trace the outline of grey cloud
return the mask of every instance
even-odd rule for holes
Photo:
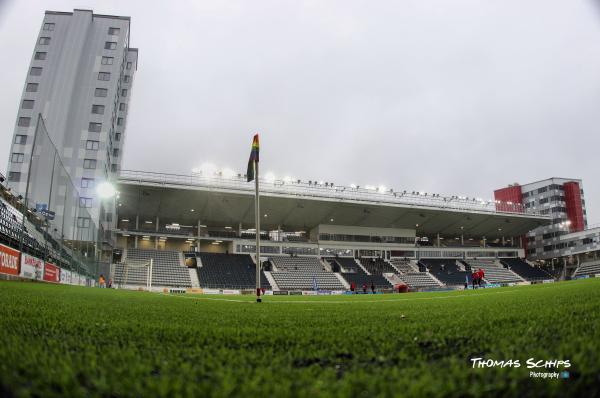
[[[490,198],[494,189],[513,182],[524,183],[552,176],[583,178],[590,223],[600,222],[600,189],[597,161],[600,94],[600,11],[592,0],[548,0],[480,2],[475,0],[378,2],[354,1],[323,2],[319,1],[181,1],[175,2],[119,1],[11,1],[0,6],[0,51],[11,63],[4,63],[0,83],[4,90],[0,102],[1,138],[6,146],[10,139],[28,62],[44,9],[92,8],[98,13],[130,15],[132,19],[131,45],[140,48],[140,63],[134,86],[123,168],[183,173],[205,162],[244,171],[252,133],[261,132],[262,170],[305,179],[321,179],[341,184],[357,183]],[[5,166],[8,153],[0,150],[0,165]]]

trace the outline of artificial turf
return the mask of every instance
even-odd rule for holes
[[[273,397],[358,396],[600,396],[600,278],[551,284],[454,292],[320,297],[269,296],[259,305],[249,296],[171,296],[150,293],[21,282],[0,282],[0,396],[117,396]],[[525,362],[532,357],[536,360],[570,360],[569,378],[554,380],[531,378]],[[500,360],[520,360],[521,367],[472,368],[470,357]],[[541,369],[535,371],[552,372],[556,369]]]

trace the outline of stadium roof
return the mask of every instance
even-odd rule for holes
[[[325,186],[321,184],[275,181],[261,181],[261,226],[265,229],[281,228],[288,231],[309,230],[321,224],[328,224],[388,228],[417,228],[417,235],[460,235],[491,238],[519,236],[539,226],[550,224],[550,216],[526,213],[520,208],[503,212],[497,210],[498,203],[458,197],[425,196],[427,194],[373,190],[353,187]],[[120,194],[119,218],[135,219],[138,214],[141,222],[159,217],[161,221],[192,225],[196,225],[198,221],[210,227],[238,226],[241,221],[243,228],[252,228],[254,224],[254,184],[246,182],[243,176],[208,178],[196,175],[179,175],[123,170],[117,183]]]

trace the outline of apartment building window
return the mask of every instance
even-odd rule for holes
[[[81,183],[81,188],[93,188],[94,186],[94,179],[92,178],[82,178]]]
[[[110,27],[109,26],[108,33],[110,35],[119,35],[120,33],[120,28]]]
[[[105,106],[103,105],[92,105],[92,114],[98,114],[103,115],[105,110]]]
[[[117,43],[115,42],[106,42],[104,48],[105,49],[113,50],[116,49]]]
[[[120,103],[119,106],[119,110],[122,111],[126,111],[127,109],[127,104],[125,103]]]
[[[12,153],[11,158],[11,162],[14,163],[23,163],[24,159],[24,153]]]
[[[98,80],[103,81],[109,81],[110,79],[110,73],[108,72],[99,72],[98,75]]]
[[[540,205],[541,204],[544,204],[549,202],[549,199],[547,198],[543,198],[539,200]]]
[[[127,70],[130,70],[132,66],[132,62],[127,62],[126,67]]]
[[[15,135],[15,144],[23,145],[27,143],[27,135]]]
[[[26,92],[37,92],[39,84],[37,83],[28,83],[26,87]]]
[[[46,60],[47,54],[47,52],[36,52],[34,58],[36,60]]]
[[[34,105],[34,100],[23,100],[21,109],[33,109]]]
[[[121,97],[127,97],[128,90],[126,89],[122,89],[121,95],[123,96]]]
[[[103,56],[101,60],[101,64],[104,65],[113,65],[114,59],[113,57],[109,57]]]
[[[119,153],[119,149],[118,148],[114,148],[113,151],[113,157],[118,157]]]
[[[78,227],[81,228],[89,228],[90,226],[90,218],[88,217],[78,217],[77,224]]]
[[[86,169],[96,169],[97,161],[94,159],[84,159],[83,168]]]
[[[117,124],[118,126],[122,126],[124,121],[123,118],[117,118]]]
[[[115,133],[115,141],[119,142],[121,139],[121,133]]]
[[[82,208],[91,208],[92,206],[93,201],[92,198],[90,198],[80,197],[79,207]]]
[[[87,140],[86,145],[86,150],[90,150],[97,151],[99,148],[99,141],[89,140]]]
[[[39,41],[37,42],[41,45],[49,45],[50,43],[50,37],[40,37]]]
[[[9,172],[8,175],[8,181],[15,182],[17,182],[21,180],[21,172]]]
[[[112,164],[111,166],[111,170],[113,173],[117,172],[117,166],[118,168],[117,164]]]
[[[43,28],[44,31],[54,31],[55,25],[55,23],[44,23]]]
[[[102,124],[100,123],[90,122],[88,127],[88,131],[91,132],[101,132],[102,126]]]
[[[40,76],[42,73],[42,68],[40,67],[32,67],[30,70],[30,75],[33,76]]]
[[[124,75],[123,80],[124,83],[129,83],[130,81],[130,75]]]
[[[108,91],[107,89],[103,88],[96,88],[95,91],[95,97],[107,97]]]
[[[538,189],[538,193],[543,193],[547,191],[548,189],[547,185],[546,187],[543,187]]]
[[[29,117],[19,117],[18,122],[18,126],[23,127],[28,127],[30,126],[31,118]]]

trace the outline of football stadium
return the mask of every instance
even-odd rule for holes
[[[493,199],[355,184],[343,185],[326,180],[279,177],[262,171],[260,133],[247,132],[248,158],[246,170],[222,169],[208,163],[180,174],[150,170],[129,170],[121,167],[127,112],[138,62],[138,49],[130,47],[130,18],[76,10],[69,12],[46,11],[25,84],[13,134],[7,173],[0,180],[0,395],[8,397],[151,396],[453,396],[600,396],[600,227],[588,224],[581,180],[556,178],[502,188],[490,193]]]

